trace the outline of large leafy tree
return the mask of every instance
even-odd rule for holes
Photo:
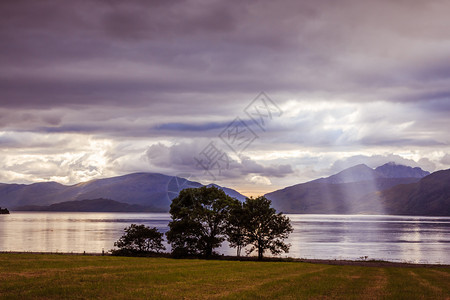
[[[120,249],[117,253],[126,253],[130,254],[135,253],[140,253],[159,252],[166,249],[165,248],[162,243],[163,239],[163,233],[160,233],[155,227],[151,228],[144,225],[131,224],[131,226],[124,229],[125,233],[119,240],[113,244]]]
[[[268,250],[274,255],[289,251],[290,244],[283,243],[284,241],[293,230],[289,218],[279,213],[277,214],[275,209],[271,207],[271,201],[261,195],[260,197],[254,198],[247,198],[243,205],[243,211],[245,216],[244,227],[245,243],[252,246],[248,251],[249,254],[256,250],[258,254],[258,259],[261,260],[265,251]]]
[[[169,224],[170,230],[166,233],[168,242],[172,245],[172,251],[174,255],[202,255],[206,257],[213,255],[213,250],[221,245],[225,238],[226,221],[229,214],[229,208],[235,200],[227,195],[219,188],[212,186],[211,187],[191,188],[182,190],[177,197],[173,199],[170,208],[170,212],[172,220]]]

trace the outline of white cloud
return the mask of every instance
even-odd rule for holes
[[[270,185],[272,184],[269,178],[264,176],[250,176],[249,181],[255,184],[260,185]]]

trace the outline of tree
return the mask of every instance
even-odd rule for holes
[[[248,254],[252,253],[256,249],[258,253],[258,259],[262,260],[264,251],[268,250],[275,255],[284,252],[288,253],[290,245],[283,242],[293,230],[289,218],[279,213],[277,214],[275,209],[271,207],[271,201],[262,196],[255,198],[247,198],[243,205],[243,210],[246,217],[245,222],[245,242],[253,247],[248,250]]]
[[[209,258],[213,253],[213,249],[219,247],[224,239],[225,228],[230,206],[233,202],[233,198],[226,195],[224,191],[216,187],[212,186],[211,187],[191,188],[182,190],[177,197],[173,199],[170,208],[170,212],[172,219],[169,225],[170,230],[166,233],[167,239],[172,247],[172,253],[177,256],[190,255],[202,255]]]
[[[119,248],[119,252],[132,254],[133,253],[142,253],[159,252],[166,249],[165,248],[162,243],[163,239],[163,234],[158,231],[156,227],[152,228],[142,225],[131,224],[131,226],[124,229],[126,233],[113,245]]]
[[[237,256],[239,257],[243,248],[247,245],[245,233],[246,233],[245,226],[245,222],[247,221],[247,217],[242,204],[240,201],[236,200],[231,206],[229,214],[227,221],[226,231],[227,237],[230,247],[237,248]]]

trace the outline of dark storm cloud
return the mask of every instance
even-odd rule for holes
[[[433,46],[434,42],[448,40],[448,31],[444,31],[441,10],[446,10],[445,2],[433,1],[434,6],[417,3],[414,7],[403,1],[380,3],[353,1],[344,1],[339,4],[333,1],[285,1],[282,5],[269,1],[124,1],[89,1],[60,3],[56,1],[45,0],[41,1],[3,1],[0,5],[1,69],[0,74],[1,84],[0,102],[2,106],[27,105],[31,106],[64,105],[72,103],[130,105],[155,101],[162,105],[169,99],[184,97],[185,92],[199,95],[220,93],[252,95],[262,89],[291,96],[319,90],[332,93],[369,92],[375,87],[398,87],[411,83],[410,77],[425,76],[438,80],[448,79],[447,68],[439,68],[448,57],[440,55],[434,63],[436,69],[422,71],[425,58],[422,51],[430,53],[444,51]],[[381,95],[396,100],[395,95],[390,92]],[[359,96],[348,100],[364,101],[366,97]],[[426,22],[430,16],[434,16],[432,24]],[[404,51],[420,45],[417,50]],[[381,17],[373,12],[384,13]]]
[[[230,122],[222,122],[220,123],[216,122],[212,122],[210,123],[198,124],[176,123],[167,123],[159,125],[158,124],[155,128],[156,130],[171,131],[177,131],[181,132],[190,131],[200,131],[217,130],[221,130],[227,126]]]
[[[102,22],[105,28],[106,32],[116,37],[127,40],[132,39],[150,39],[162,37],[167,38],[177,37],[188,34],[190,35],[199,33],[212,32],[227,32],[233,29],[235,21],[234,16],[231,11],[232,6],[222,2],[211,4],[206,2],[200,7],[192,8],[187,1],[129,1],[125,2],[121,1],[110,2],[112,10],[104,16]]]

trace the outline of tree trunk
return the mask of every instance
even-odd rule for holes
[[[258,246],[258,260],[262,260],[263,258],[263,252],[264,252],[262,248],[263,247]]]
[[[211,243],[208,241],[206,245],[206,248],[204,253],[206,258],[209,258],[212,254],[212,243]]]

